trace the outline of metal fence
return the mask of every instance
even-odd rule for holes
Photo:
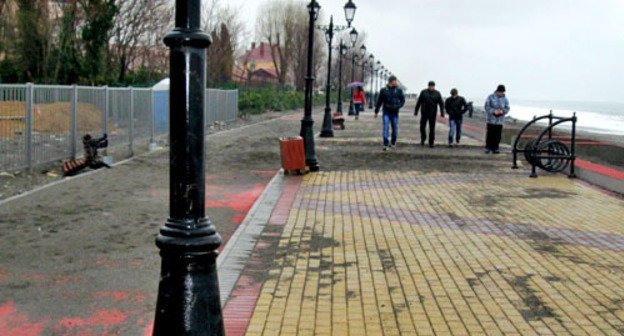
[[[26,84],[22,85],[0,84],[0,171],[14,171],[60,160],[82,156],[82,136],[88,133],[94,136],[100,136],[104,133],[108,134],[109,140],[108,155],[122,157],[132,156],[138,146],[145,147],[159,139],[163,139],[168,133],[168,104],[169,96],[168,92],[146,88],[126,88],[42,85]],[[219,121],[226,122],[234,120],[238,117],[238,90],[206,89],[205,118],[207,124]]]

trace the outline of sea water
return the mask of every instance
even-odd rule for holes
[[[531,120],[535,116],[539,117],[548,114],[552,109],[553,115],[560,117],[571,117],[575,111],[578,119],[577,125],[577,129],[597,133],[617,135],[624,135],[624,103],[592,102],[567,102],[545,101],[517,100],[509,98],[511,109],[509,115],[512,118],[525,121]],[[483,107],[484,101],[475,101],[476,106]],[[545,119],[544,123],[549,122]]]

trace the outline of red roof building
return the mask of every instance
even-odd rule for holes
[[[233,72],[233,77],[234,81],[239,82],[270,83],[278,83],[278,77],[271,53],[271,46],[267,43],[264,42],[257,46],[252,42],[252,48],[243,54],[239,59],[239,65]]]

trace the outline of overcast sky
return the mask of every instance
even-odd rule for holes
[[[424,88],[428,80],[435,80],[445,96],[452,87],[457,87],[462,95],[473,98],[483,97],[492,92],[499,83],[506,84],[509,97],[517,99],[624,102],[624,0],[379,0],[354,0],[358,8],[353,25],[359,30],[366,30],[368,37],[367,48],[397,75],[410,92],[417,92]],[[222,0],[228,4],[238,7],[252,37],[258,5],[267,0]],[[333,14],[338,24],[345,24],[342,7],[347,0],[319,0],[325,19]],[[302,7],[310,2],[302,0]]]

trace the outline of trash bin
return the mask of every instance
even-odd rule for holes
[[[303,172],[306,168],[305,160],[304,143],[302,137],[284,137],[280,139],[280,147],[281,153],[282,167],[285,172]]]

